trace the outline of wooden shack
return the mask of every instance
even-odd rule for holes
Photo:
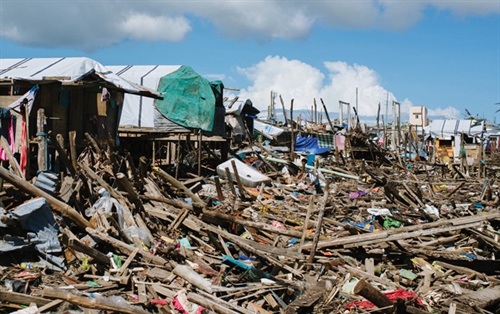
[[[75,158],[84,146],[84,141],[87,134],[102,144],[116,140],[119,115],[125,94],[134,94],[146,97],[161,98],[157,92],[127,81],[118,76],[96,61],[85,57],[76,58],[38,58],[0,59],[0,106],[6,108],[10,106],[15,120],[15,144],[11,146],[14,154],[21,155],[20,144],[25,131],[27,143],[28,167],[28,174],[36,174],[37,170],[51,170],[54,162],[54,150],[49,146],[47,141],[51,136],[58,137],[60,142],[64,147],[71,148],[71,158]],[[25,113],[26,123],[22,123],[23,117],[18,105],[22,99],[34,86],[38,86],[35,97],[28,105],[28,109]],[[43,148],[45,144],[47,149],[46,158],[36,158],[39,148]],[[45,164],[41,163],[39,159],[46,159]]]

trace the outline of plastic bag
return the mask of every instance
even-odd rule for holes
[[[87,217],[91,217],[97,212],[101,213],[106,215],[111,213],[113,211],[113,207],[115,208],[118,215],[118,222],[119,226],[123,229],[125,227],[124,222],[123,216],[125,212],[125,210],[119,202],[114,198],[110,196],[109,192],[103,188],[98,192],[101,196],[94,204],[93,206],[85,210],[85,214]]]

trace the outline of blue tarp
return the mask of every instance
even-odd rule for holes
[[[318,140],[317,138],[309,137],[305,137],[297,136],[295,144],[295,151],[305,152],[315,154],[322,154],[327,152],[331,149],[329,148],[319,148],[318,144]]]

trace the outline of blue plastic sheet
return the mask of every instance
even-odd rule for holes
[[[319,148],[318,144],[318,140],[317,138],[309,137],[305,137],[297,136],[295,144],[295,150],[301,152],[305,152],[313,154],[322,154],[327,152],[331,149],[329,148]]]

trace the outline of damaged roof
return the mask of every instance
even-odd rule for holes
[[[107,68],[98,62],[92,59],[84,57],[73,57],[71,58],[24,58],[0,59],[0,81],[8,80],[29,81],[35,84],[40,84],[59,81],[63,84],[69,85],[77,83],[90,76],[94,76],[98,79],[108,83],[123,92],[155,98],[162,98],[157,91],[153,90],[129,81],[117,75]]]

